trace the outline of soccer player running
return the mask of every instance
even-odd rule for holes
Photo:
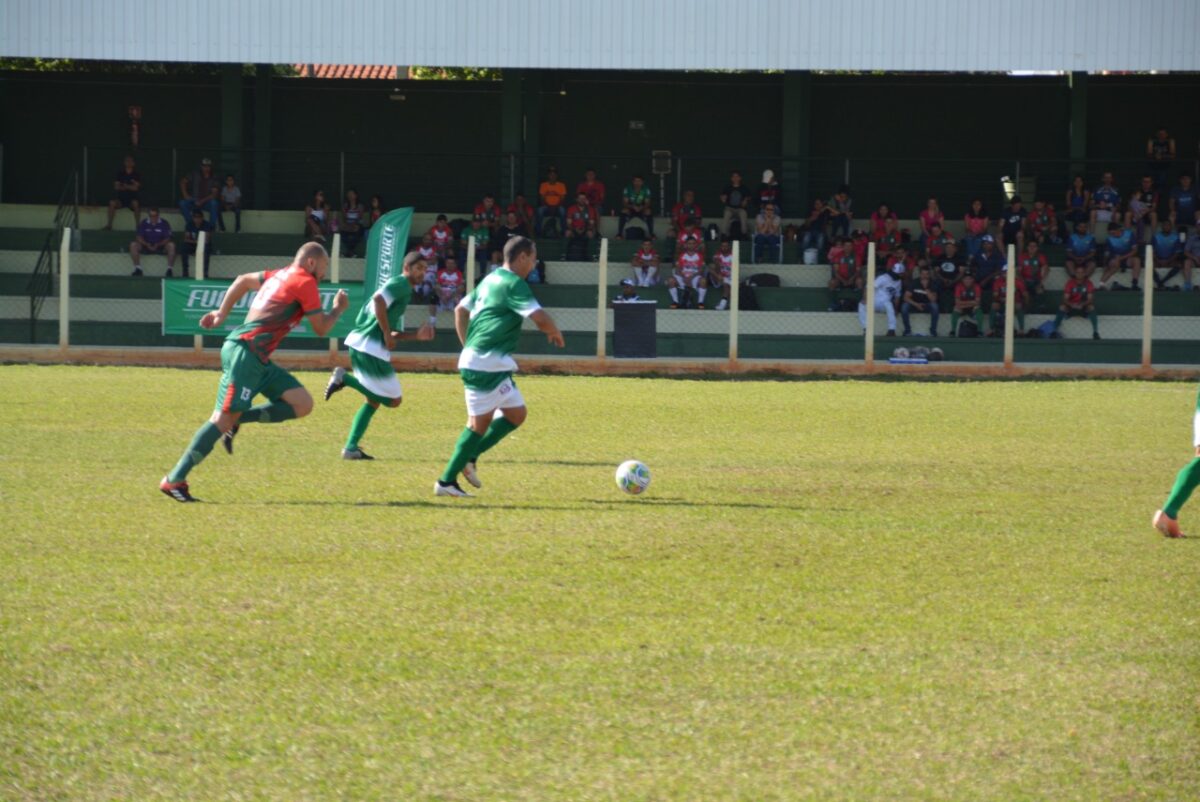
[[[528,412],[523,399],[511,377],[517,366],[511,355],[518,345],[523,319],[530,318],[554,346],[564,347],[563,337],[553,320],[538,303],[525,280],[537,262],[536,245],[525,237],[511,237],[504,246],[504,266],[487,276],[455,308],[455,327],[463,347],[458,364],[465,391],[468,420],[442,475],[435,483],[435,496],[469,497],[456,481],[460,472],[476,489],[482,486],[476,468],[477,459],[525,421]]]
[[[355,416],[341,457],[347,460],[373,460],[359,445],[373,416],[381,405],[393,408],[399,407],[402,401],[402,392],[399,380],[391,364],[391,352],[399,341],[432,340],[436,329],[428,322],[412,333],[403,333],[404,313],[412,297],[414,286],[422,285],[427,267],[424,257],[415,250],[404,257],[401,275],[395,275],[382,286],[359,311],[353,331],[345,338],[353,373],[349,375],[340,365],[334,369],[325,389],[325,401],[348,385],[366,398]]]
[[[190,493],[186,475],[209,454],[217,442],[223,439],[226,450],[232,453],[232,440],[242,423],[278,423],[306,416],[313,408],[313,398],[295,377],[270,361],[270,356],[285,336],[306,317],[315,335],[326,337],[349,304],[345,291],[337,291],[331,312],[323,313],[317,283],[324,277],[330,257],[319,243],[307,243],[298,250],[291,264],[281,269],[240,275],[231,283],[218,310],[204,314],[199,324],[210,330],[222,325],[237,302],[250,291],[258,291],[243,323],[228,335],[221,350],[223,374],[219,383],[215,409],[209,421],[200,427],[173,470],[160,482],[160,491],[180,503],[197,501]],[[252,399],[260,393],[268,402],[251,407]]]
[[[1175,538],[1187,537],[1181,530],[1178,520],[1179,511],[1189,499],[1195,489],[1200,483],[1200,398],[1198,398],[1196,412],[1194,418],[1194,435],[1195,457],[1178,472],[1174,485],[1169,494],[1163,507],[1154,514],[1151,524],[1166,537]]]

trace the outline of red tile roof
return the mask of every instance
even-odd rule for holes
[[[396,80],[398,76],[398,68],[394,66],[316,64],[295,64],[294,66],[300,77],[306,77],[328,79],[343,79]],[[408,77],[406,69],[404,77]]]

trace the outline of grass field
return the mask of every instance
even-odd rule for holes
[[[0,366],[6,430],[0,449],[0,800],[863,800],[1188,800],[1200,797],[1200,539],[1165,541],[1148,524],[1190,451],[1194,384],[1115,382],[990,383],[734,382],[524,377],[531,420],[480,464],[486,487],[475,500],[434,499],[430,490],[465,417],[456,376],[405,375],[405,407],[377,414],[364,444],[377,462],[343,463],[338,453],[357,402],[347,390],[298,423],[243,428],[234,458],[217,449],[190,477],[202,504],[182,506],[155,489],[211,406],[218,374],[202,371]],[[611,479],[615,464],[635,456],[654,471],[647,497],[622,497]],[[315,395],[325,375],[300,374]],[[1200,498],[1182,521],[1200,522]]]

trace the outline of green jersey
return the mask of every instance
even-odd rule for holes
[[[649,189],[645,184],[639,189],[635,189],[633,185],[631,184],[626,186],[623,192],[623,197],[626,203],[635,207],[640,207],[646,204],[650,200],[651,194]]]
[[[346,338],[345,342],[347,347],[386,361],[390,359],[390,354],[384,342],[384,336],[374,310],[374,297],[378,296],[382,298],[387,306],[387,320],[391,331],[402,331],[405,311],[411,299],[412,289],[409,280],[400,273],[390,279],[373,295],[368,299],[358,314],[352,331]]]
[[[504,381],[518,367],[511,355],[518,346],[523,320],[541,308],[526,281],[506,267],[488,274],[459,304],[471,312],[465,344],[458,365],[465,385],[472,389],[485,391],[493,389]]]
[[[476,229],[470,227],[463,229],[461,237],[464,243],[471,239],[475,240],[477,251],[486,247],[491,235],[490,230],[482,226]]]

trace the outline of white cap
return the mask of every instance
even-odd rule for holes
[[[774,174],[771,169],[767,169],[763,171],[762,179],[763,183],[768,183],[774,178]]]

